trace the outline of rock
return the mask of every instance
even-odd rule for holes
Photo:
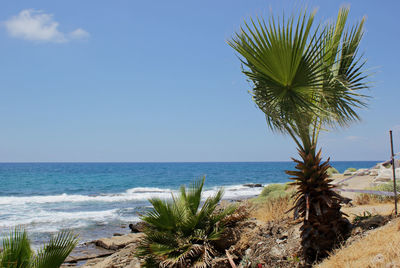
[[[391,167],[387,168],[383,167],[385,166],[380,166],[380,168],[376,170],[378,174],[375,179],[375,180],[382,181],[389,181],[393,179],[393,170]],[[396,174],[400,174],[400,168],[397,168],[395,169],[396,175],[397,178],[399,176]]]
[[[388,219],[380,215],[375,215],[369,218],[365,219],[364,219],[357,224],[357,226],[358,226],[365,230],[368,229],[366,230],[374,229],[383,225],[386,223]]]
[[[133,224],[129,224],[129,228],[130,228],[132,233],[139,233],[144,231],[144,230],[147,226],[147,224],[145,222],[141,221]]]
[[[64,266],[78,265],[83,261],[106,257],[114,253],[116,251],[112,250],[108,250],[100,247],[94,246],[96,245],[92,242],[88,242],[77,246],[66,259],[64,263]]]
[[[131,244],[139,241],[139,239],[143,237],[142,233],[132,233],[127,235],[119,236],[115,236],[111,238],[104,238],[94,241],[95,245],[106,249],[114,250],[122,248],[129,244]]]
[[[347,171],[342,174],[345,176],[351,176],[355,174],[355,172],[353,172]]]
[[[92,254],[77,256],[68,256],[66,260],[65,261],[66,264],[72,264],[76,263],[80,261],[88,260],[98,258],[106,257],[111,255],[115,252],[113,251],[107,251],[109,252],[105,252],[96,254]]]
[[[124,234],[118,233],[114,233],[113,236],[122,236]]]
[[[369,174],[367,175],[373,176],[377,176],[378,175],[378,171],[374,169],[375,170],[370,170]]]
[[[245,184],[242,186],[253,188],[259,187],[263,187],[262,184]]]
[[[269,252],[269,253],[272,257],[279,258],[283,258],[285,255],[285,250],[277,245],[277,246],[272,247]]]
[[[378,180],[383,181],[392,179],[392,170],[388,168],[381,167],[378,171],[378,174],[376,178],[374,179]]]
[[[245,249],[245,255],[247,255],[247,256],[251,255],[252,251],[251,247],[250,249],[249,247],[246,251]]]
[[[368,169],[360,169],[356,171],[356,173],[358,176],[362,176],[369,175],[369,173]]]
[[[140,260],[133,255],[135,255],[135,251],[136,245],[132,244],[131,244],[122,249],[107,257],[103,259],[90,262],[86,263],[83,267],[85,268],[89,267],[94,268],[123,268],[121,267],[128,268],[140,268]]]

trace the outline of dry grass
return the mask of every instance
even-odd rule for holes
[[[293,206],[293,202],[289,196],[280,197],[266,200],[264,202],[256,203],[250,213],[250,217],[256,218],[258,220],[266,222],[291,217],[291,214],[285,213]]]
[[[332,254],[333,255],[316,267],[321,268],[351,268],[356,267],[379,268],[400,267],[400,219],[395,219],[390,223],[380,228],[370,232],[367,236],[352,244],[345,248],[339,249]]]
[[[373,195],[365,194],[360,194],[359,196],[358,194],[354,200],[354,203],[357,205],[365,205],[374,204],[378,203],[378,201]]]
[[[359,205],[369,205],[387,203],[392,203],[393,201],[393,199],[387,198],[383,198],[379,196],[375,195],[367,194],[360,194],[356,196],[354,200],[354,204]]]
[[[359,205],[350,207],[346,206],[347,207],[342,207],[342,211],[346,214],[348,215],[349,220],[353,220],[356,215],[361,215],[365,213],[370,213],[374,215],[379,215],[386,216],[390,215],[394,213],[394,204],[392,203],[371,203],[373,204],[363,205]]]

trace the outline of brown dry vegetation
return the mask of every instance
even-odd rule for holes
[[[380,196],[368,194],[358,194],[354,199],[354,204],[358,205],[375,204],[375,205],[387,203],[393,203],[393,198],[383,198]]]
[[[293,215],[285,213],[293,207],[293,202],[289,196],[285,196],[267,200],[266,202],[254,204],[252,211],[250,213],[250,217],[255,218],[261,221],[266,222],[283,219],[291,217]]]
[[[364,233],[368,236],[361,238],[365,231],[362,232],[361,236],[356,236],[349,240],[345,246],[332,253],[331,257],[316,267],[326,268],[330,267],[334,268],[367,267],[400,267],[400,219],[395,219],[392,223],[377,230]],[[254,202],[249,216],[263,222],[270,222],[288,220],[292,217],[292,213],[286,213],[293,205],[291,198],[288,196],[283,197],[268,199],[263,202]],[[373,217],[381,215],[387,217],[393,214],[393,204],[390,200],[382,201],[370,195],[358,195],[354,202],[355,206],[346,206],[341,209],[349,215],[349,219],[353,221],[357,216],[364,215],[366,212]],[[241,242],[245,244],[255,238],[243,236]]]
[[[359,194],[361,195],[357,195],[354,201],[355,204],[360,205],[374,204],[381,203],[381,202],[372,195],[366,194]]]
[[[395,219],[390,223],[378,229],[371,231],[368,235],[356,242],[346,247],[339,249],[332,254],[333,255],[316,267],[320,268],[349,268],[358,267],[379,268],[400,267],[400,232],[399,227],[400,219]]]
[[[342,208],[342,211],[348,215],[349,220],[353,220],[357,215],[361,215],[365,213],[370,213],[373,215],[377,215],[386,216],[390,215],[394,213],[394,204],[389,202],[385,203],[380,203],[370,202],[370,203],[362,205],[351,206],[347,206]]]

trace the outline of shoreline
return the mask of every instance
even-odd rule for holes
[[[111,237],[103,237],[84,244],[76,250],[66,264],[74,266],[92,267],[104,267],[102,266],[97,266],[96,263],[102,263],[106,261],[112,261],[111,256],[119,256],[121,251],[126,253],[123,249],[126,247],[133,247],[141,237],[142,233],[130,233],[116,234]],[[376,175],[364,174],[357,170],[360,174],[340,185],[344,189],[350,189],[354,188],[362,190],[377,184]],[[391,208],[391,204],[381,204],[383,205],[367,206],[358,205],[355,207],[343,207],[344,211],[349,214],[355,215],[364,211],[372,211],[380,214],[382,213],[387,214]],[[233,199],[226,199],[224,201],[241,203],[246,200],[256,197],[256,195],[255,195]],[[351,175],[335,174],[332,177],[334,184],[339,182],[343,179],[348,177]],[[132,263],[131,267],[140,267],[139,261],[131,254],[129,258],[125,256],[124,259],[129,259]],[[341,192],[342,196],[355,200],[357,193],[345,192]],[[384,181],[391,181],[387,178],[381,181],[381,183]]]

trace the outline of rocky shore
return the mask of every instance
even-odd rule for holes
[[[264,267],[301,267],[300,238],[301,221],[294,221],[290,215],[283,215],[280,219],[266,222],[253,217],[254,208],[249,201],[238,201],[239,207],[236,218],[228,227],[218,246],[222,249],[227,249],[227,254],[218,256],[213,260],[212,267],[230,267],[229,258],[242,267],[255,267],[260,264]],[[103,238],[83,244],[77,247],[64,263],[63,267],[117,268],[122,267],[132,268],[140,267],[140,260],[135,257],[136,248],[143,235],[142,231],[146,224],[140,222],[129,225],[131,233],[125,234],[116,234],[109,238]],[[363,218],[354,224],[351,235],[345,244],[349,244],[366,236],[370,230],[383,225],[391,219],[391,213],[382,213],[383,209],[388,211],[392,209],[390,204],[383,204],[371,206],[358,206],[351,203],[342,208],[349,215],[363,215],[364,211],[379,212],[373,216]],[[365,169],[333,175],[334,183],[340,182],[344,178],[354,175],[357,175],[339,186],[342,188],[348,188],[363,189],[393,180],[390,173],[391,167],[384,164],[380,164],[369,170]],[[356,193],[342,192],[343,195],[354,199]],[[258,185],[248,185],[248,187],[261,187]],[[400,174],[400,168],[397,174]]]
[[[253,267],[254,264],[260,264],[264,267],[295,267],[301,267],[300,251],[300,222],[287,217],[283,219],[275,221],[265,222],[252,218],[240,221],[233,225],[227,228],[225,235],[222,239],[219,246],[222,248],[228,248],[227,255],[218,256],[213,260],[212,267],[222,268],[223,267],[231,267],[229,263],[228,254],[237,263],[241,263],[242,267]],[[143,233],[131,233],[124,235],[120,235],[109,238],[104,238],[87,243],[77,248],[66,261],[63,267],[71,267],[112,268],[140,268],[140,260],[134,256],[136,247],[139,241],[143,237]],[[378,215],[360,221],[353,226],[352,235],[346,243],[350,244],[366,236],[370,230],[380,227],[390,220],[392,216],[382,216]]]
[[[83,267],[104,267],[102,268],[111,267],[127,267],[131,268],[136,267],[140,267],[140,263],[138,259],[134,257],[135,248],[139,240],[143,237],[143,233],[129,233],[131,234],[119,235],[108,238],[103,238],[78,246],[66,260],[63,267],[74,267],[78,266]]]

